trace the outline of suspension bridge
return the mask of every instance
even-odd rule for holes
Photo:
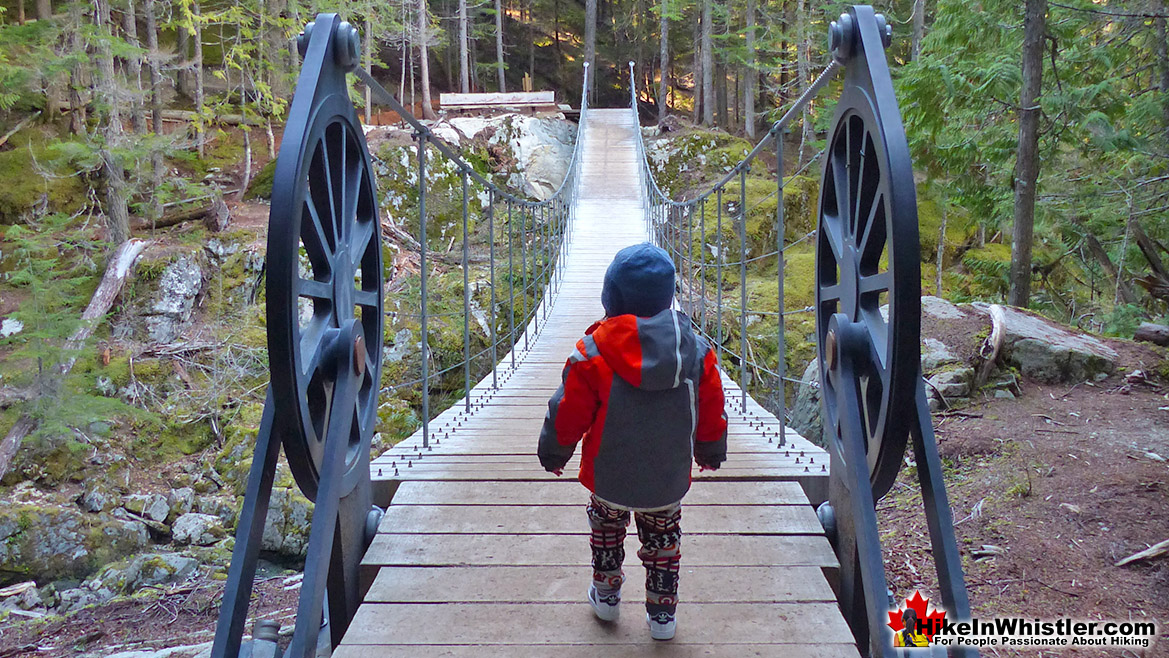
[[[824,656],[894,655],[874,501],[889,489],[912,436],[944,605],[959,618],[970,614],[918,366],[917,230],[911,166],[883,53],[890,34],[883,18],[858,5],[832,24],[833,62],[755,149],[707,192],[685,202],[671,200],[656,184],[645,155],[634,96],[628,108],[591,108],[583,97],[576,144],[564,183],[545,201],[521,198],[485,179],[359,68],[357,31],[334,15],[320,15],[299,38],[304,64],[277,164],[268,250],[268,329],[272,375],[212,655],[282,655],[276,626],[260,620],[244,643],[248,606],[271,485],[281,447],[300,487],[315,503],[304,581],[288,656],[306,657],[328,648],[338,657],[516,655]],[[651,640],[643,622],[640,565],[626,563],[625,619],[612,625],[597,621],[584,597],[590,578],[585,489],[574,480],[578,454],[559,477],[544,471],[535,457],[536,439],[566,359],[587,326],[601,317],[600,288],[606,268],[619,248],[648,240],[668,250],[680,272],[676,303],[719,351],[727,397],[728,459],[718,471],[697,473],[684,505],[678,636],[667,646]],[[783,365],[755,363],[747,327],[746,267],[772,257],[780,280],[775,336],[783,346],[783,129],[842,68],[847,73],[825,157],[817,241],[817,331],[828,450],[818,447],[783,425]],[[422,429],[383,454],[372,458],[369,449],[380,398],[383,282],[376,190],[369,154],[345,85],[352,72],[416,130],[419,197]],[[428,341],[427,167],[429,157],[448,158],[463,178],[464,398],[431,419],[429,389],[434,373]],[[487,191],[490,296],[487,350],[471,355],[468,217],[471,185]],[[745,237],[745,173],[764,148],[776,148],[778,205],[776,249],[753,255]],[[779,389],[779,418],[748,395],[750,372],[772,374]],[[724,273],[737,272],[743,285],[724,306]],[[704,225],[706,201],[718,203],[718,231],[711,236]],[[476,384],[471,381],[475,359],[491,361],[491,372]],[[728,208],[723,232],[723,197],[737,183],[738,205]]]

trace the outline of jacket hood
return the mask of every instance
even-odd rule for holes
[[[596,325],[591,335],[601,356],[617,375],[632,386],[651,391],[677,388],[688,378],[699,355],[697,338],[691,329],[689,317],[670,308],[650,317],[640,317],[633,315],[623,315],[607,319]]]

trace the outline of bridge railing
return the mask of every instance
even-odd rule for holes
[[[413,316],[419,318],[421,327],[422,366],[417,378],[391,384],[381,389],[383,397],[413,386],[421,386],[422,446],[430,447],[431,383],[444,376],[462,370],[465,410],[471,411],[470,391],[489,363],[493,388],[497,385],[501,355],[509,354],[510,365],[515,366],[517,349],[526,349],[539,332],[560,281],[562,260],[567,248],[578,190],[583,138],[588,126],[588,63],[584,64],[578,128],[566,175],[555,191],[543,200],[533,200],[504,189],[475,170],[462,155],[441,141],[427,125],[415,117],[371,76],[360,69],[353,71],[371,90],[373,98],[396,112],[413,131],[417,146],[419,216],[420,300]],[[434,363],[429,336],[430,322],[434,317],[429,298],[429,267],[434,255],[427,241],[426,224],[427,172],[434,168],[427,159],[428,146],[452,164],[461,177],[461,258],[459,264],[463,274],[462,359],[452,363]],[[469,233],[471,197],[487,195],[483,210],[488,228],[488,300],[486,346],[472,353],[471,328],[473,317],[470,272],[473,266]],[[497,212],[506,216],[506,247],[498,243],[504,238],[495,234]],[[504,318],[498,313],[507,294]]]
[[[813,312],[813,307],[785,309],[785,250],[810,238],[814,231],[786,245],[783,191],[788,182],[817,161],[815,157],[785,181],[783,137],[789,125],[839,70],[840,64],[833,60],[756,145],[724,177],[693,198],[677,202],[657,183],[641,131],[637,130],[637,148],[649,231],[655,244],[665,249],[673,257],[678,274],[676,300],[692,319],[695,328],[718,349],[721,364],[736,367],[744,406],[750,385],[768,377],[774,378],[773,395],[767,399],[777,417],[786,422],[787,410],[785,382],[800,383],[800,379],[788,378],[785,361],[785,316]],[[775,248],[752,256],[746,226],[751,210],[776,196]],[[747,174],[768,148],[773,149],[777,160],[776,189],[748,208]],[[747,283],[748,265],[760,269],[770,261],[775,262],[777,285],[774,311],[751,304]],[[758,346],[753,346],[748,328],[753,318],[775,318],[776,361],[772,364],[757,356]],[[728,274],[738,276],[738,299],[724,295]],[[630,106],[636,123],[639,119],[635,84],[631,86]],[[634,62],[629,62],[631,80],[634,76]],[[734,340],[730,332],[738,330],[738,340]],[[736,232],[733,237],[724,231],[724,227]],[[714,221],[707,219],[713,209]]]

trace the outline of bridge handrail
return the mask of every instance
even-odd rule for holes
[[[422,385],[422,438],[424,447],[430,446],[430,383],[432,379],[460,368],[464,371],[464,404],[466,412],[471,410],[471,367],[474,360],[490,354],[492,386],[498,386],[498,348],[507,346],[515,366],[515,353],[522,336],[525,348],[539,331],[541,315],[546,318],[550,295],[558,288],[560,270],[557,266],[567,247],[565,236],[570,231],[582,155],[582,144],[588,123],[589,65],[583,64],[583,81],[577,134],[566,174],[556,189],[544,200],[527,199],[501,187],[478,172],[456,151],[439,138],[432,129],[411,113],[387,90],[362,68],[352,71],[370,90],[374,98],[394,111],[411,127],[418,142],[420,214],[425,216],[425,158],[422,153],[427,142],[454,164],[462,177],[462,223],[463,246],[461,264],[464,279],[463,340],[463,360],[430,373],[429,320],[427,278],[427,243],[425,237],[425,217],[420,217],[421,303],[420,321],[423,347],[421,377],[382,388],[384,394],[418,384]],[[470,349],[470,297],[468,231],[468,180],[472,180],[485,188],[489,197],[487,206],[490,250],[490,333],[487,347],[472,355]],[[508,217],[508,286],[510,318],[507,332],[501,337],[496,316],[496,288],[497,282],[494,225],[494,213],[497,202],[505,204]],[[518,210],[521,224],[519,228],[523,283],[516,289],[512,229],[513,210]],[[525,300],[523,317],[517,319],[515,313],[517,294],[524,301],[529,293],[538,298],[529,308]],[[530,232],[534,232],[531,258],[535,276],[529,277],[525,246]],[[537,265],[534,250],[538,239],[543,263]]]
[[[668,251],[675,260],[679,276],[677,296],[680,304],[687,297],[686,310],[690,313],[695,329],[719,349],[720,361],[727,365],[723,326],[723,297],[721,289],[717,292],[715,329],[708,328],[706,302],[706,257],[698,263],[702,289],[697,308],[694,301],[693,268],[697,265],[693,253],[694,231],[693,212],[699,207],[702,239],[705,235],[705,202],[713,196],[718,202],[719,225],[715,258],[718,280],[722,282],[723,268],[737,265],[743,282],[747,263],[777,256],[778,286],[776,312],[749,308],[746,287],[742,285],[738,313],[740,344],[737,354],[730,352],[731,356],[738,359],[741,404],[746,404],[751,371],[777,379],[776,416],[786,423],[787,408],[784,382],[800,383],[799,379],[787,378],[783,347],[785,343],[783,318],[787,315],[813,311],[812,307],[787,311],[783,307],[784,290],[784,250],[783,199],[782,191],[786,184],[783,175],[782,136],[790,123],[843,67],[834,59],[798,97],[780,119],[774,122],[764,137],[721,179],[690,200],[675,201],[661,187],[653,175],[641,130],[637,130],[636,146],[642,184],[646,192],[646,216],[654,242]],[[776,249],[749,259],[742,218],[749,212],[745,202],[745,177],[752,163],[769,144],[777,148],[777,197],[778,233]],[[777,317],[777,364],[772,368],[752,357],[747,330],[748,318],[753,315]],[[739,260],[729,261],[722,246],[722,191],[739,178],[741,199],[736,214],[727,219],[740,227]],[[630,85],[630,108],[636,125],[640,125],[635,85]],[[799,243],[815,235],[813,231],[793,242]],[[634,61],[629,63],[630,80],[634,79]],[[680,228],[683,220],[690,220],[686,229]],[[688,244],[687,253],[683,251],[683,239]],[[804,167],[811,166],[817,159],[813,158]]]

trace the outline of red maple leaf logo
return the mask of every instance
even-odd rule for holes
[[[929,605],[929,599],[923,598],[919,591],[915,591],[912,597],[905,600],[906,605],[898,610],[889,612],[889,621],[888,626],[896,633],[904,629],[903,616],[906,609],[912,609],[916,614],[920,631],[931,643],[936,632],[940,630],[946,614],[944,610],[935,609],[931,612],[927,612]]]

